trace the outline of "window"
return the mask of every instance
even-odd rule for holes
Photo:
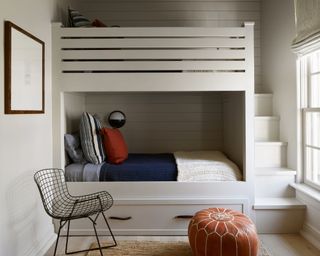
[[[304,174],[305,183],[320,189],[320,51],[317,51],[302,58],[301,63],[302,73],[301,71],[302,77],[301,100],[303,115],[303,152]]]

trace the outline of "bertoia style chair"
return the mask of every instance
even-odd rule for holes
[[[54,255],[56,255],[57,247],[60,236],[61,229],[67,224],[67,230],[65,250],[65,254],[70,254],[95,250],[100,250],[101,256],[103,256],[102,249],[109,248],[117,245],[116,241],[104,213],[107,210],[113,205],[113,198],[108,192],[104,191],[81,196],[72,196],[69,192],[65,180],[64,171],[61,169],[53,169],[45,169],[37,171],[34,176],[34,179],[38,187],[45,210],[52,218],[60,220],[60,224],[57,239],[55,244]],[[88,218],[92,223],[96,238],[98,243],[98,247],[84,250],[74,251],[68,252],[68,246],[70,222],[73,219]],[[96,228],[96,222],[101,213],[112,237],[114,244],[108,246],[102,247],[100,243]]]

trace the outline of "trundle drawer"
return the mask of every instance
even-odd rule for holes
[[[120,206],[115,206],[107,212],[110,225],[115,229],[183,229],[187,229],[189,221],[196,212],[202,209],[212,207],[212,205],[148,205],[128,206],[126,205],[122,206],[118,205]],[[131,219],[120,220],[114,219],[118,217],[123,218],[129,218]],[[229,207],[229,205],[218,205],[214,207]],[[242,210],[238,208],[237,210]]]
[[[189,204],[177,202],[173,204],[172,202],[167,204],[163,202],[160,204],[153,204],[149,202],[145,204],[115,204],[112,208],[105,212],[105,214],[114,233],[120,235],[168,235],[172,234],[186,235],[187,233],[188,225],[190,220],[195,213],[200,210],[212,207],[217,207],[228,208],[243,212],[244,207],[244,203],[222,204]],[[71,231],[74,233],[79,233],[76,231],[93,229],[90,221],[84,220],[73,220],[71,226]],[[106,226],[101,216],[98,221],[98,230],[104,230]]]

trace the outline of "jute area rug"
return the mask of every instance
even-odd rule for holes
[[[118,241],[118,246],[102,250],[105,256],[192,256],[192,252],[188,242],[171,242],[149,241]],[[260,246],[258,256],[272,256],[260,241]],[[87,256],[100,256],[99,250],[88,252]],[[92,243],[91,248],[97,247],[97,243]],[[102,242],[103,247],[109,244],[105,242]]]

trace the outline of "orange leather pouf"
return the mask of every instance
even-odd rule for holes
[[[194,256],[257,256],[258,250],[258,238],[255,226],[251,220],[242,213],[228,209],[220,208],[211,208],[202,210],[196,213],[189,223],[188,233],[189,241]]]

